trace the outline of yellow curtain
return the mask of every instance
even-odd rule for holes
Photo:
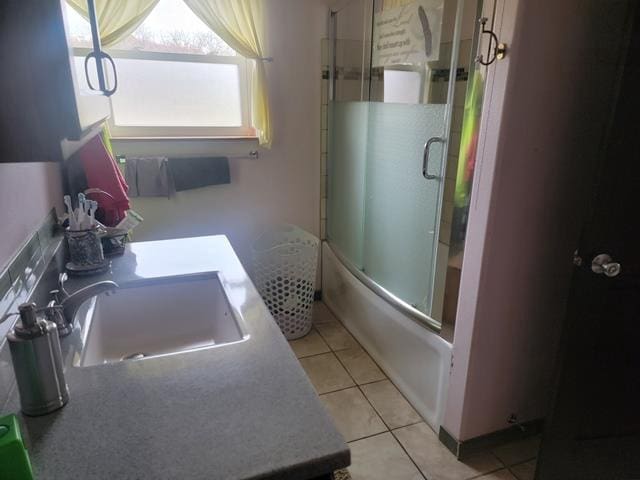
[[[159,0],[97,0],[95,1],[102,46],[107,47],[114,45],[125,38],[139,26],[154,8]],[[67,0],[68,4],[81,15],[88,20],[87,0]]]
[[[264,33],[263,0],[184,0],[191,10],[210,28],[232,48],[241,55],[254,61],[251,83],[252,119],[252,125],[256,129],[261,146],[271,147],[272,137],[272,130],[269,109],[265,67],[264,63],[265,59],[263,43]]]

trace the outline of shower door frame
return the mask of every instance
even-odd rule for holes
[[[335,255],[355,277],[376,294],[396,309],[419,324],[438,334],[442,331],[442,322],[433,318],[402,299],[372,279],[333,245],[328,236],[326,241]],[[449,149],[455,87],[463,12],[464,0],[457,0],[450,66],[446,107],[441,138],[443,145],[440,167],[441,174],[435,181],[444,182]],[[328,28],[329,38],[329,89],[328,96],[329,102],[335,101],[337,14],[354,0],[339,0],[329,8]],[[444,191],[444,186],[441,184],[438,198],[432,255],[431,284],[432,294],[435,289],[437,269],[437,259]],[[363,88],[361,83],[361,101],[370,101],[370,91],[372,66],[370,54],[368,67],[365,71],[363,54],[362,77],[363,84],[365,79],[365,72],[369,75],[369,86],[366,99],[362,98]],[[375,12],[375,0],[364,0],[369,3],[371,16],[368,38],[373,39],[373,16]],[[429,138],[425,138],[425,151],[428,147]],[[363,38],[363,49],[367,42],[367,38]],[[433,304],[433,293],[431,299],[430,310]],[[417,175],[422,173],[417,169]]]

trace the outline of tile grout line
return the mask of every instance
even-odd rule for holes
[[[362,345],[357,339],[346,327],[323,301],[319,300],[331,314],[334,318],[336,322],[342,326],[351,336],[359,347],[363,350],[376,367],[382,372],[386,379],[376,381],[359,384],[353,379],[357,386],[370,384],[387,380],[391,383],[410,406],[419,415],[423,422],[427,423],[422,416],[418,413],[416,409],[413,405],[405,396],[398,387],[391,379],[381,366],[375,360],[366,349]],[[337,350],[334,350],[325,339],[321,332],[317,329],[318,333],[325,342],[332,352],[340,351],[349,350],[349,348]],[[348,374],[349,373],[345,366],[343,365]],[[340,362],[338,355],[336,355],[336,356]]]
[[[393,431],[378,409],[374,406],[360,385],[356,384],[356,386],[367,402],[382,421],[387,430],[383,432],[363,438],[369,438],[376,435],[380,435],[384,433],[390,433],[392,437],[400,447],[407,457],[415,467],[419,474],[426,479],[426,477],[409,453],[394,434]],[[344,364],[337,355],[335,356],[350,376],[351,376]],[[395,386],[388,378],[375,382],[370,382],[369,384],[388,381]],[[421,420],[422,421],[411,424],[412,425],[425,422],[420,416]],[[396,428],[403,428],[411,425],[406,425]],[[363,350],[368,354],[364,348],[358,343]],[[403,399],[404,395],[398,390]],[[354,381],[355,383],[355,378],[351,377]]]
[[[392,431],[392,432],[397,430],[412,426],[419,425],[417,424],[425,423],[426,425],[426,423],[422,418],[422,420],[405,425],[393,428],[389,430]]]
[[[462,480],[472,480],[481,479],[481,477],[499,472],[505,470],[511,473],[508,467],[503,466],[497,469],[485,472],[478,475],[472,477],[468,477]]]
[[[365,393],[360,387],[360,386],[356,381],[348,370],[345,365],[339,357],[334,352],[334,355],[350,377],[355,384],[357,388],[363,396],[368,404],[370,405],[373,410],[380,419],[385,427],[386,427],[387,431],[391,431],[389,426],[380,413],[371,402]],[[362,349],[362,347],[358,342],[358,344]],[[367,351],[363,349],[365,352]],[[374,383],[376,382],[371,382]]]
[[[518,463],[514,463],[508,466],[506,464],[504,465],[508,467],[506,468],[510,468],[514,466],[518,466],[529,462],[533,460],[537,460],[537,454],[536,456],[527,459],[527,460],[516,462]],[[504,463],[503,461],[502,463]]]
[[[390,433],[392,437],[400,447],[410,461],[415,467],[419,474],[426,480],[427,476],[422,471],[391,429],[380,413],[371,402],[363,390],[353,377],[344,364],[330,344],[326,340],[320,331],[317,330],[322,339],[325,341],[332,352],[352,380],[367,402],[382,421],[383,425],[387,428],[386,432],[379,433],[351,441],[350,443],[386,433]],[[391,380],[386,373],[370,355],[368,351],[364,348],[356,338],[349,333],[356,343],[367,355],[378,369],[385,375],[385,379],[367,383],[370,384],[381,382],[388,381],[396,388],[403,399],[415,410],[413,406],[404,396],[397,387]],[[423,423],[424,419],[419,414],[421,421],[413,424]],[[405,425],[396,429],[405,428],[411,425]],[[346,329],[339,320],[338,323]],[[336,319],[335,315],[329,310]]]
[[[332,353],[333,352],[348,350],[353,347],[348,347],[344,348],[334,349],[329,342],[320,331],[321,330],[316,330],[320,336],[330,349]],[[360,344],[346,328],[340,323],[340,324],[354,340],[359,347],[362,348]]]
[[[378,369],[385,375],[385,379],[359,384],[349,371],[344,363],[335,352],[318,329],[318,333],[325,341],[334,354],[338,361],[342,366],[366,400],[387,428],[388,431],[393,431],[389,425],[384,419],[382,415],[371,402],[365,392],[361,387],[362,386],[380,382],[389,381],[412,409],[417,413],[415,409],[398,388],[391,380],[377,363],[370,355],[369,353],[347,329],[343,326],[354,340],[360,349],[364,351]],[[426,421],[418,414],[422,421],[413,424],[424,422]],[[396,428],[402,428],[409,425],[405,425]],[[343,349],[337,351],[347,350],[349,349]],[[338,321],[341,325],[343,324]],[[329,308],[325,305],[327,309]]]
[[[406,450],[404,446],[395,433],[397,430],[421,423],[425,423],[424,422],[419,422],[403,427],[399,427],[390,431],[390,432],[407,455],[418,469],[421,474],[426,478],[428,478],[426,474],[422,471],[414,460],[410,453]],[[477,475],[460,480],[470,480],[477,479],[483,476],[494,473],[504,470],[509,470],[499,459],[498,460],[503,466],[496,469],[481,473]]]
[[[421,469],[411,455],[407,450],[402,443],[398,438],[394,432],[394,430],[390,430],[390,432],[394,439],[405,453],[410,460],[414,465],[420,474],[426,479],[428,478],[426,474]],[[401,428],[406,428],[404,427],[398,427]],[[399,429],[394,429],[397,430]]]
[[[364,440],[388,433],[390,433],[390,431],[386,430],[388,431],[384,431],[373,434],[363,436],[349,441],[345,441],[348,445],[359,441]]]
[[[351,388],[357,388],[366,401],[371,407],[382,423],[386,429],[384,432],[380,432],[372,435],[353,440],[349,443],[356,441],[361,440],[386,433],[391,433],[391,431],[388,424],[387,424],[382,416],[370,401],[353,376],[349,371],[344,363],[335,352],[332,348],[332,352],[335,357],[354,383],[356,387],[348,387]],[[356,343],[364,352],[368,353],[356,339],[352,335],[352,337]],[[321,333],[318,331],[321,337],[324,339]],[[331,346],[327,341],[327,345],[331,348]],[[369,383],[375,383],[374,381]],[[421,471],[418,469],[419,473]]]
[[[359,348],[363,350],[380,371],[385,375],[385,379],[359,384],[347,368],[336,352],[348,350],[354,347],[334,349],[314,323],[314,328],[325,343],[330,351],[298,358],[307,358],[332,353],[354,384],[354,386],[347,387],[333,391],[317,395],[320,396],[347,390],[353,388],[357,388],[388,430],[359,438],[346,442],[349,444],[387,433],[391,433],[392,436],[423,478],[427,479],[426,474],[422,471],[413,458],[395,434],[395,431],[426,422],[419,414],[421,420],[410,424],[401,426],[391,429],[381,414],[370,401],[365,392],[361,387],[367,385],[389,381],[394,387],[405,401],[415,410],[415,409],[375,360],[371,357],[369,353],[351,333],[347,330],[349,334],[354,340]],[[501,467],[464,479],[465,480],[472,480],[477,479],[483,476],[505,470],[517,478],[517,476],[511,472],[511,467],[525,463],[535,458],[525,460],[516,464],[508,466],[492,451],[488,449],[488,453],[497,460]],[[329,310],[335,321],[327,322],[323,322],[324,324],[337,323],[346,329],[331,310]]]
[[[338,389],[325,392],[321,394],[316,391],[316,394],[320,397],[330,394],[331,394],[344,391],[345,390],[352,389],[357,387],[357,385],[352,385],[350,386]]]

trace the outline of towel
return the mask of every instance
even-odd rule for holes
[[[130,187],[130,196],[151,197],[158,196],[169,197],[172,190],[171,180],[168,169],[168,159],[165,157],[135,157],[131,158],[127,158],[125,170],[125,178]]]
[[[176,191],[181,191],[199,188],[212,185],[226,184],[230,184],[230,178],[229,161],[227,157],[199,157],[195,158],[169,158],[169,170],[173,178],[174,185]]]
[[[138,197],[139,195],[137,184],[137,163],[136,159],[131,158],[127,158],[125,164],[125,172],[124,174],[125,180],[129,187],[128,193],[130,197]]]
[[[88,188],[101,190],[108,193],[97,199],[102,215],[101,221],[107,226],[114,226],[125,217],[126,212],[130,207],[129,199],[127,195],[129,188],[113,157],[106,148],[99,133],[83,146],[77,153],[86,177]]]

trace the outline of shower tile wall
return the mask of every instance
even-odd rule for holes
[[[328,140],[328,111],[329,89],[329,42],[326,38],[321,40],[321,74],[322,78],[321,83],[321,174],[321,188],[320,235],[321,240],[326,240],[327,207],[327,162]]]

